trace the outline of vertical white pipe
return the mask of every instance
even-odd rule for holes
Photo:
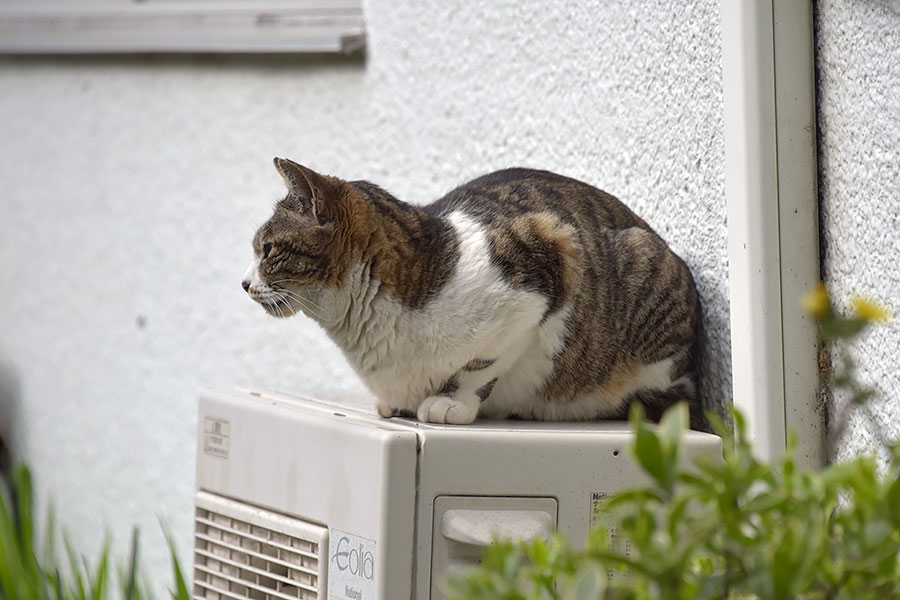
[[[729,282],[731,311],[734,402],[747,418],[749,432],[760,457],[771,458],[783,453],[788,431],[797,432],[797,460],[812,467],[823,463],[823,414],[818,402],[817,335],[815,325],[799,308],[799,298],[819,280],[815,126],[815,100],[812,3],[808,0],[721,0],[724,110],[725,174],[729,240]]]
[[[815,323],[801,308],[799,300],[820,278],[819,263],[816,130],[813,25],[813,14],[811,0],[773,1],[776,127],[781,291],[785,430],[797,434],[796,461],[815,468],[824,462],[824,408],[819,401],[818,333]]]
[[[725,163],[725,183],[728,223],[729,281],[734,402],[747,418],[749,432],[758,456],[765,459],[780,455],[785,447],[785,430],[778,196],[774,56],[773,9],[771,2],[754,0],[721,0]]]

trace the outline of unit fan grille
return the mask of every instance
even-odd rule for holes
[[[195,518],[194,592],[195,599],[222,600],[304,600],[320,598],[320,583],[324,577],[319,558],[325,555],[326,529],[301,521],[202,492],[198,494]],[[211,497],[213,501],[201,502],[201,495]]]

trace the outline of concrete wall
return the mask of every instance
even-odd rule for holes
[[[422,203],[483,172],[512,165],[546,168],[587,180],[619,196],[654,226],[691,265],[704,299],[708,345],[706,400],[716,407],[730,399],[730,372],[718,1],[625,3],[498,2],[476,9],[461,0],[373,0],[365,6],[370,35],[367,60],[312,58],[62,58],[0,60],[0,298],[0,422],[13,437],[17,455],[33,466],[42,498],[54,497],[58,516],[79,548],[94,551],[108,526],[123,550],[132,523],[142,527],[147,565],[154,574],[168,571],[157,515],[174,531],[182,556],[189,561],[197,390],[238,385],[295,389],[360,387],[338,352],[310,321],[272,319],[245,297],[239,283],[250,256],[250,237],[283,192],[270,158],[285,155],[333,175],[374,180],[404,199]]]
[[[900,117],[900,0],[826,0],[817,3],[816,23],[820,152],[819,159],[825,280],[844,306],[851,293],[874,297],[900,313]],[[878,446],[877,428],[894,440],[900,438],[900,373],[897,356],[900,345],[900,327],[896,319],[889,325],[876,328],[856,345],[857,359],[865,382],[876,385],[883,392],[871,409],[878,426],[856,411],[851,419],[849,430],[837,448],[839,458],[869,451]],[[847,398],[839,395],[831,411],[832,418],[839,414]]]

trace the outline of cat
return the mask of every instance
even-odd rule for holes
[[[700,302],[689,268],[645,222],[613,196],[582,182],[546,171],[515,168],[490,173],[454,189],[434,203],[419,207],[402,202],[372,183],[325,176],[289,160],[276,158],[275,165],[290,190],[253,238],[254,257],[241,287],[272,316],[285,317],[301,312],[320,323],[376,398],[375,407],[381,417],[406,417],[434,423],[468,424],[478,417],[547,420],[582,420],[626,417],[631,401],[641,401],[649,417],[657,420],[667,407],[682,399],[690,404],[692,426],[702,423],[698,397]]]

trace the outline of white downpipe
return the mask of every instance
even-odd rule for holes
[[[723,0],[721,7],[722,34],[725,165],[725,188],[727,203],[730,302],[734,404],[747,417],[750,436],[760,457],[769,458],[784,452],[785,441],[779,235],[778,224],[777,151],[776,144],[773,27],[772,5],[768,2]]]
[[[798,460],[811,465],[821,463],[822,416],[815,397],[818,383],[815,327],[798,307],[799,296],[818,280],[818,235],[816,193],[815,126],[811,2],[799,0],[721,0],[725,163],[725,188],[727,207],[733,386],[734,404],[747,417],[749,434],[761,459],[779,456],[785,449],[788,430],[797,432]]]

